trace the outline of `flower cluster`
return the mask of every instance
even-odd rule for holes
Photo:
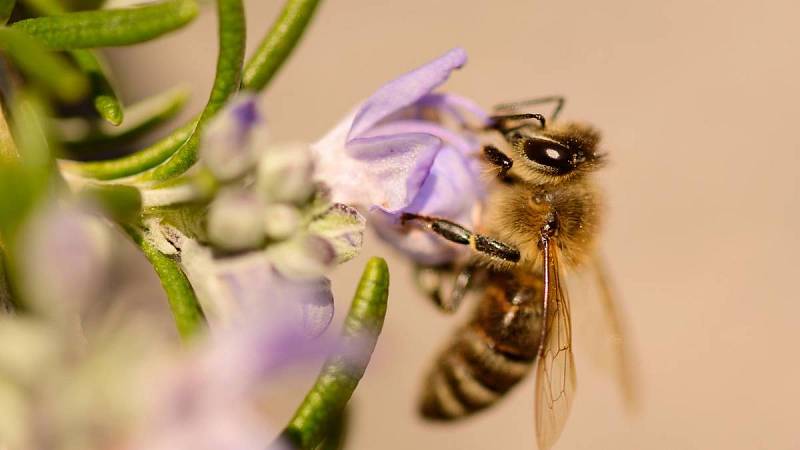
[[[269,142],[263,117],[253,96],[242,96],[232,102],[207,128],[201,155],[202,169],[210,173],[217,190],[210,204],[186,227],[187,220],[175,221],[166,220],[163,214],[153,216],[148,222],[148,236],[163,253],[179,256],[184,269],[198,294],[205,313],[212,326],[229,326],[242,318],[287,304],[297,306],[297,317],[310,335],[317,335],[326,329],[333,315],[333,299],[325,272],[335,264],[345,262],[357,254],[362,244],[365,220],[357,210],[345,204],[332,202],[313,182],[314,165],[308,147],[298,144],[277,144]]]
[[[199,161],[189,172],[161,184],[133,178],[103,183],[71,173],[64,175],[74,192],[65,195],[46,170],[38,192],[57,192],[14,223],[14,233],[0,220],[0,236],[14,244],[0,249],[9,254],[12,290],[0,269],[0,309],[13,311],[12,296],[25,298],[26,316],[0,318],[0,341],[16,343],[0,348],[0,371],[8,375],[0,386],[0,448],[241,449],[261,449],[276,433],[264,423],[263,391],[278,369],[331,350],[331,343],[319,337],[333,320],[334,303],[327,271],[357,255],[368,220],[381,238],[423,265],[440,265],[458,258],[464,251],[425,231],[401,226],[403,212],[439,217],[471,226],[484,195],[478,168],[478,132],[489,117],[467,98],[433,92],[467,61],[464,50],[455,49],[381,87],[321,139],[310,145],[273,143],[254,94],[238,94],[210,121],[203,125]],[[152,312],[123,308],[121,313],[103,299],[113,279],[111,272],[115,220],[142,249],[149,248],[179,268],[179,276],[187,280],[210,331],[194,338],[187,350],[156,326]],[[89,188],[133,189],[137,202],[133,220],[118,220],[97,202],[81,194]],[[159,273],[166,288],[173,281]]]

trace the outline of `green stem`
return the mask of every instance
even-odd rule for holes
[[[201,115],[191,136],[172,156],[144,179],[156,181],[166,181],[187,171],[198,159],[198,151],[202,130],[207,121],[215,115],[225,103],[239,88],[245,51],[246,37],[244,8],[241,0],[217,0],[219,29],[219,49],[216,74],[209,100]]]
[[[385,261],[381,258],[372,258],[367,263],[355,293],[353,301],[344,324],[342,335],[342,346],[329,357],[316,381],[281,436],[302,450],[314,450],[331,431],[342,415],[344,410],[366,369],[382,328],[387,306],[389,279],[389,272]]]
[[[283,9],[279,18],[262,41],[260,45],[245,67],[243,77],[243,87],[248,90],[255,91],[260,91],[264,88],[283,65],[301,38],[319,3],[319,0],[288,0]]]
[[[142,236],[141,232],[128,227],[126,230],[145,255],[154,268],[166,293],[177,329],[181,337],[187,341],[205,328],[205,320],[199,303],[192,287],[177,261],[162,253]]]

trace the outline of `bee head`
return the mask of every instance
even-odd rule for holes
[[[514,131],[508,134],[507,138],[517,152],[517,159],[521,159],[526,170],[534,179],[547,182],[561,182],[593,171],[602,164],[604,157],[595,151],[600,138],[599,133],[593,128],[586,125],[575,123],[565,123],[528,132]]]

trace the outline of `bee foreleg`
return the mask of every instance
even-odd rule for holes
[[[516,263],[520,260],[520,254],[519,250],[512,246],[484,235],[476,234],[464,227],[448,220],[431,217],[422,216],[409,213],[404,213],[400,222],[405,223],[412,220],[422,222],[428,226],[431,230],[440,236],[452,242],[469,246],[477,252],[494,258],[509,262]]]

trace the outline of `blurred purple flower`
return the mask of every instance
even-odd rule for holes
[[[462,130],[447,128],[442,117],[428,117],[443,113],[460,118],[458,114],[452,114],[457,109],[469,109],[483,121],[487,120],[486,115],[468,100],[449,95],[430,93],[446,81],[452,71],[466,63],[466,54],[463,49],[456,48],[429,63],[385,84],[323,138],[311,146],[316,158],[316,177],[330,188],[333,201],[392,212],[399,212],[411,204],[424,184],[439,151],[447,144],[465,153],[471,151],[475,145],[471,136]]]
[[[319,360],[335,345],[331,340],[310,339],[278,314],[273,317],[248,317],[238,326],[210,336],[206,343],[175,363],[171,362],[156,378],[162,382],[153,386],[147,417],[139,434],[143,439],[132,448],[152,450],[193,449],[201,450],[208,449],[263,450],[278,433],[268,425],[263,408],[267,400],[269,384],[288,368]]]
[[[100,218],[90,214],[90,207],[67,202],[61,203],[54,201],[45,204],[27,223],[18,259],[22,262],[21,280],[25,293],[36,308],[41,312],[60,318],[80,312],[99,299],[102,289],[107,281],[107,267],[111,253],[110,233]]]
[[[400,212],[410,212],[452,220],[471,227],[476,209],[484,194],[479,177],[478,151],[480,142],[463,113],[470,113],[478,127],[489,122],[488,115],[468,99],[450,94],[431,93],[467,60],[463,49],[455,48],[433,61],[386,84],[362,104],[358,109],[312,147],[317,157],[317,178],[330,188],[334,201],[368,207],[371,212],[371,222],[380,237],[422,264],[441,264],[456,258],[462,250],[422,230],[399,226]]]

